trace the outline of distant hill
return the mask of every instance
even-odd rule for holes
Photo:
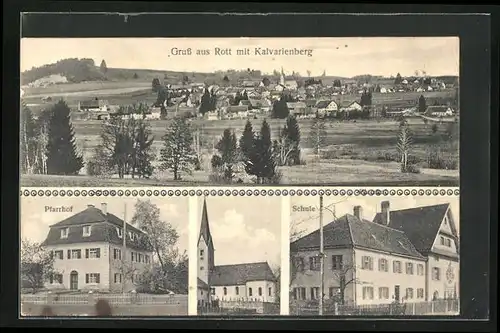
[[[61,60],[55,63],[33,68],[21,73],[21,85],[26,85],[30,83],[50,77],[58,76],[66,78],[68,82],[75,83],[86,81],[126,81],[130,80],[151,81],[155,78],[158,78],[165,83],[177,84],[183,81],[200,83],[215,84],[220,84],[226,75],[231,82],[246,80],[262,80],[265,76],[274,83],[279,81],[279,76],[275,74],[269,75],[264,75],[258,70],[237,70],[220,71],[213,73],[187,72],[181,72],[146,69],[140,69],[108,68],[104,71],[96,64],[93,59],[84,59],[71,58]],[[393,81],[393,78],[385,78],[368,74],[349,78],[334,76],[317,76],[313,78],[322,80],[323,84],[331,84],[334,80],[338,79],[345,83],[360,81],[364,81],[369,78],[372,81]],[[455,81],[458,77],[450,76],[437,77],[444,80],[446,83]],[[302,77],[298,80],[306,80],[308,77]]]

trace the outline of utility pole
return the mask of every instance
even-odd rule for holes
[[[123,222],[122,243],[122,247],[121,260],[122,272],[121,277],[122,281],[122,293],[125,293],[126,279],[125,274],[125,270],[126,250],[126,229],[127,221],[126,223],[127,206],[125,202],[124,207],[124,217]]]
[[[319,253],[320,261],[320,288],[319,309],[319,316],[323,315],[323,310],[324,288],[324,246],[323,223],[323,196],[320,196],[320,210],[319,214],[320,232],[320,249]]]

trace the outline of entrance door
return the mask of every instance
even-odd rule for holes
[[[78,290],[78,273],[76,271],[72,271],[70,274],[70,289],[73,290]]]
[[[396,302],[399,302],[400,300],[400,286],[398,285],[396,285],[394,289],[394,297]]]

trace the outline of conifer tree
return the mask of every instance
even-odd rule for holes
[[[55,175],[77,175],[84,165],[82,156],[77,153],[74,135],[74,131],[70,119],[70,110],[67,104],[62,100],[55,104],[52,110],[52,116],[49,123],[48,141],[46,154],[47,158],[47,173]]]
[[[242,136],[240,137],[239,144],[240,156],[243,162],[247,162],[249,160],[250,154],[251,151],[253,146],[254,134],[252,126],[250,120],[247,120]]]
[[[287,118],[285,127],[282,134],[286,135],[287,141],[293,146],[289,157],[291,165],[296,165],[300,164],[300,128],[297,120],[295,116],[289,115]]]
[[[234,132],[232,134],[230,129],[225,129],[222,137],[217,144],[216,148],[220,154],[219,167],[223,167],[224,179],[231,181],[234,176],[234,172],[233,167],[237,163],[238,159],[237,142]]]

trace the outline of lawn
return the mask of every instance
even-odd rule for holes
[[[121,89],[126,89],[135,88],[139,89],[151,88],[151,81],[137,80],[130,80],[126,81],[93,81],[77,83],[69,83],[52,85],[45,87],[29,87],[23,88],[26,98],[40,96],[55,96],[55,94],[78,93],[84,94],[89,91],[103,90],[108,92],[113,90],[118,91]]]

